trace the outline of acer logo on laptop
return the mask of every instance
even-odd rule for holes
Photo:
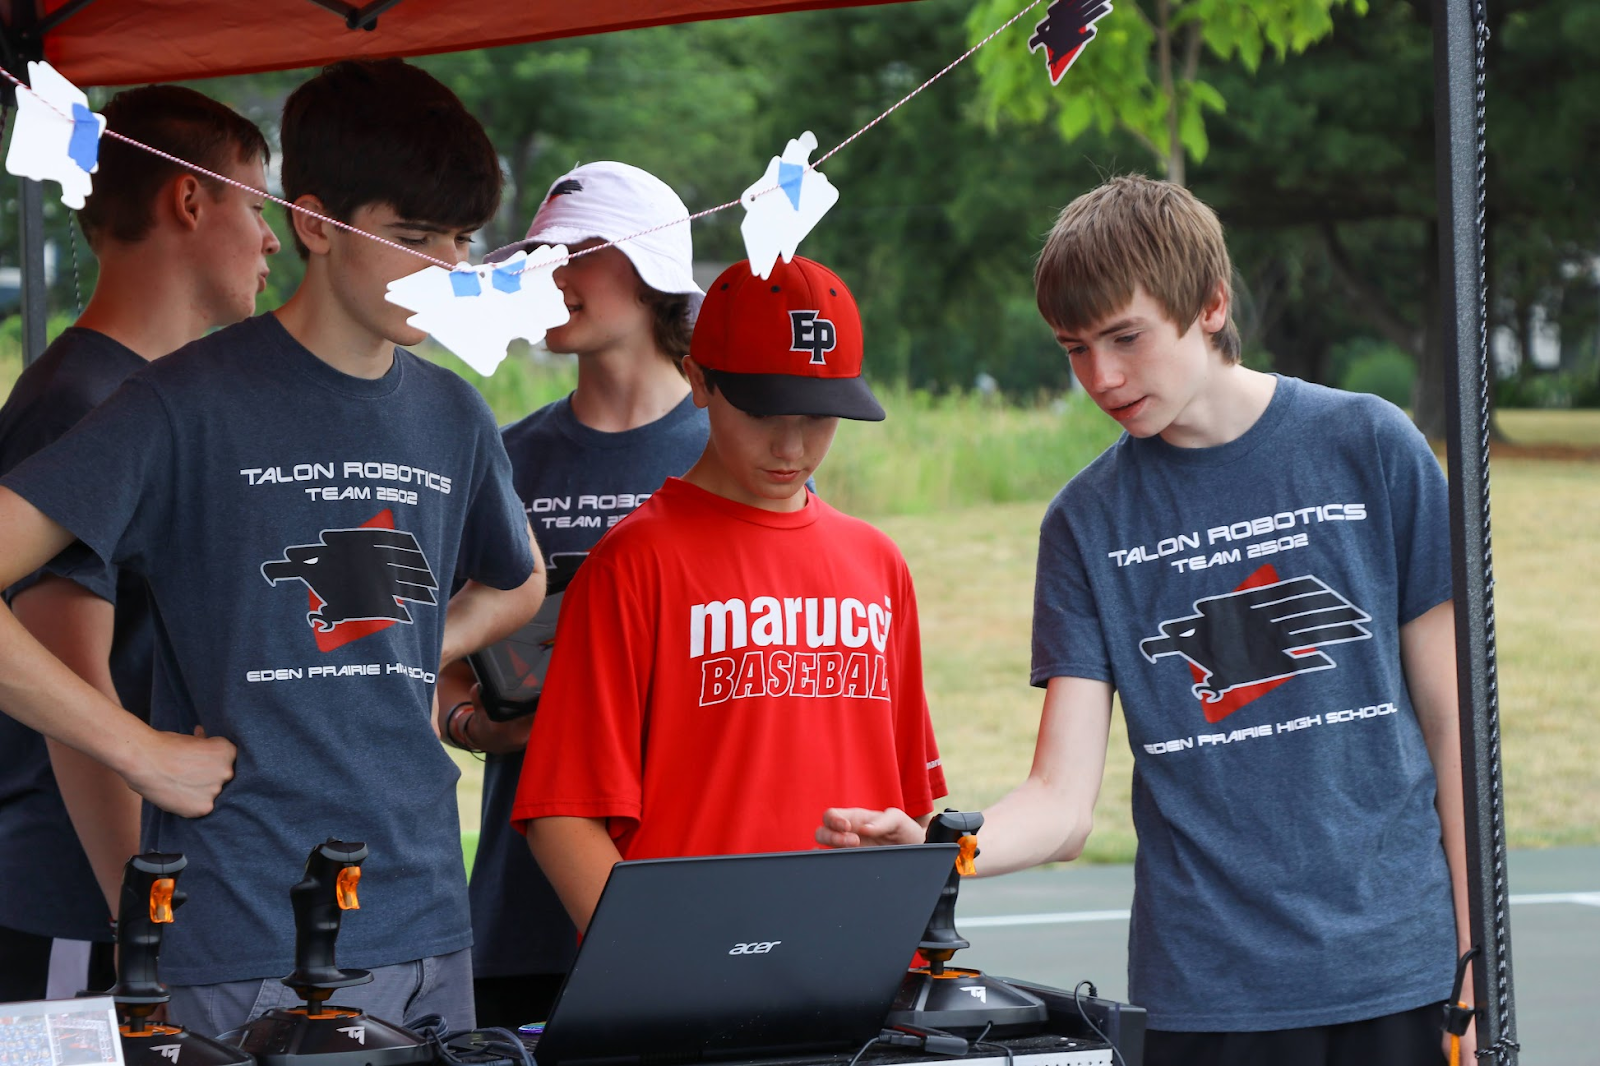
[[[727,954],[731,955],[743,955],[764,954],[768,953],[781,943],[781,941],[772,941],[768,942],[756,942],[736,944]]]

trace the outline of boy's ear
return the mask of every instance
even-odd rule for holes
[[[706,383],[703,369],[690,357],[686,356],[682,363],[682,370],[690,385],[694,404],[701,409],[709,407],[711,400],[711,392]]]
[[[1203,332],[1209,335],[1219,332],[1226,326],[1231,302],[1231,292],[1226,282],[1218,282],[1215,290],[1202,309],[1199,321]]]
[[[163,204],[170,212],[179,229],[187,233],[199,228],[200,216],[209,197],[198,178],[190,173],[181,173],[166,184],[160,197]]]
[[[290,220],[295,233],[308,251],[312,254],[320,255],[327,254],[329,249],[332,226],[321,219],[300,211],[290,211]],[[328,214],[320,198],[306,193],[293,202],[298,206],[321,215]]]

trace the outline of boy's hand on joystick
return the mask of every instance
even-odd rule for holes
[[[831,808],[824,812],[822,825],[816,830],[815,837],[818,844],[833,848],[924,843],[926,828],[897,807],[881,811],[862,808]]]
[[[202,727],[196,726],[193,736],[151,729],[143,747],[129,766],[117,768],[131,788],[160,809],[185,817],[196,818],[211,813],[217,795],[234,775],[236,746],[223,737],[207,737]]]

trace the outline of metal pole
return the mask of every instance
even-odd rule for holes
[[[48,282],[45,271],[43,203],[43,187],[39,182],[19,178],[19,236],[21,256],[21,310],[23,322],[23,343],[24,365],[31,364],[42,354],[46,346],[46,325],[48,313]]]
[[[43,188],[39,182],[18,178],[18,237],[20,257],[24,365],[30,364],[42,354],[46,344],[46,326],[48,311],[48,283],[45,273],[43,210]],[[25,79],[26,62],[43,58],[42,43],[37,33],[39,4],[30,0],[6,5],[5,20],[0,26],[0,54],[9,68]],[[6,89],[8,106],[15,107],[14,90]]]
[[[1446,354],[1449,480],[1470,926],[1473,944],[1479,948],[1473,979],[1479,1054],[1484,1061],[1513,1064],[1517,1061],[1510,946],[1496,658],[1489,494],[1489,387],[1486,278],[1484,262],[1485,154],[1483,103],[1483,54],[1487,41],[1487,14],[1482,0],[1433,0],[1436,178],[1441,264],[1441,338]]]

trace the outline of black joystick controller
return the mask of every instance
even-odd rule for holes
[[[296,928],[295,969],[281,980],[305,1001],[302,1007],[269,1011],[223,1037],[253,1055],[262,1066],[404,1066],[431,1061],[433,1055],[425,1037],[397,1025],[370,1016],[359,1010],[327,1003],[336,990],[372,982],[373,976],[368,970],[339,968],[335,960],[335,947],[344,911],[360,909],[357,889],[368,850],[364,844],[330,840],[312,849],[306,865],[304,878],[290,889]]]
[[[147,853],[131,858],[124,868],[116,935],[118,948],[117,983],[104,994],[114,998],[123,1021],[119,1028],[126,1066],[167,1066],[180,1061],[186,1066],[247,1066],[253,1061],[247,1053],[178,1026],[151,1021],[151,1015],[170,998],[167,987],[158,979],[158,961],[166,925],[174,921],[174,912],[187,898],[175,885],[187,862],[181,854]]]
[[[974,873],[973,860],[977,853],[977,833],[983,823],[982,813],[947,811],[933,817],[925,838],[928,843],[960,843],[961,849],[918,947],[928,965],[909,970],[891,1009],[887,1023],[958,1032],[980,1031],[988,1027],[991,1035],[1014,1036],[1038,1031],[1047,1019],[1048,1009],[1042,1000],[1028,992],[975,970],[947,966],[956,952],[971,946],[955,928],[954,916],[962,876]]]
[[[339,968],[335,961],[335,947],[344,911],[359,909],[358,889],[362,863],[369,854],[364,843],[348,843],[331,839],[313,849],[308,858],[304,878],[289,889],[296,927],[295,970],[281,981],[303,997],[311,1014],[337,989],[370,983],[374,978],[369,970]]]

